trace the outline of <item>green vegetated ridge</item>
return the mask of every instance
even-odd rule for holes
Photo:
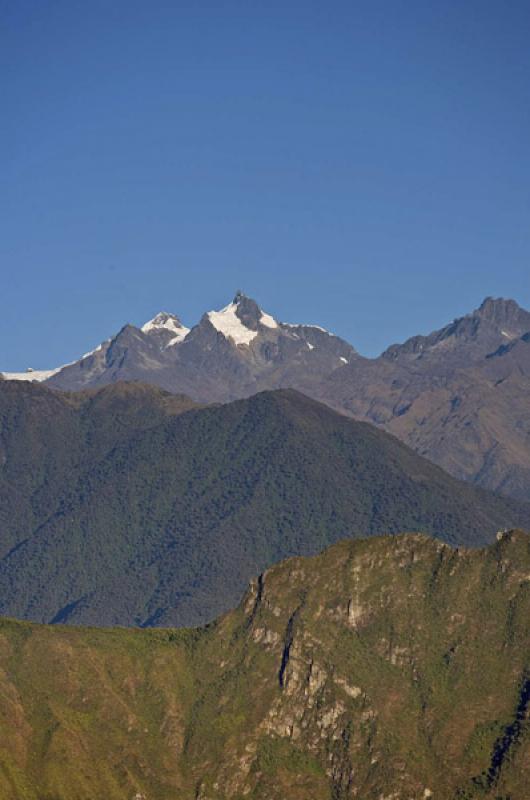
[[[99,390],[63,394],[41,386],[5,381],[0,387],[0,614],[42,622],[151,626],[202,624],[238,602],[250,578],[284,557],[310,555],[343,538],[411,530],[432,534],[452,544],[479,545],[490,542],[498,528],[530,527],[530,506],[486,492],[454,479],[386,433],[343,416],[291,389],[267,392],[222,406],[198,407],[191,401],[142,384],[118,383]]]
[[[62,622],[104,625],[192,625],[205,623],[238,602],[250,578],[281,559],[293,555],[311,555],[342,538],[414,530],[435,535],[453,544],[480,545],[491,541],[498,527],[530,528],[530,506],[488,493],[452,478],[389,435],[365,423],[355,422],[292,390],[269,392],[222,406],[197,407],[190,401],[149,386],[122,384],[76,394],[62,394],[43,387],[6,382],[0,388],[0,614],[42,622]]]
[[[0,797],[4,800],[225,800],[342,800],[347,798],[407,800],[525,800],[530,784],[530,536],[514,530],[486,549],[456,549],[418,533],[340,542],[317,557],[288,559],[254,580],[239,607],[203,629],[102,629],[41,625],[5,620],[0,623]]]

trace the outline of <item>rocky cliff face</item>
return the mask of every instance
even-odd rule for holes
[[[7,800],[76,800],[87,797],[153,800],[234,800],[247,797],[263,800],[388,799],[396,800],[525,798],[530,784],[530,536],[511,531],[485,550],[457,550],[418,534],[340,543],[316,558],[287,560],[255,580],[240,607],[206,629],[193,631],[137,631],[51,628],[4,621],[0,628],[0,723],[8,734],[0,737],[0,795]]]

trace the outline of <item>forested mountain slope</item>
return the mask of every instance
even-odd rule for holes
[[[143,385],[117,384],[94,392],[62,394],[37,385],[4,381],[0,386],[0,610],[3,614],[44,622],[138,625],[196,624],[206,621],[237,602],[250,577],[286,556],[313,554],[341,538],[413,530],[434,534],[447,542],[479,546],[492,539],[497,529],[515,526],[530,527],[530,507],[458,482],[390,436],[368,424],[356,422],[292,390],[268,392],[223,406],[197,408],[189,401]]]

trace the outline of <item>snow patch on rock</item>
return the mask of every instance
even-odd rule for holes
[[[159,312],[155,317],[144,324],[141,328],[142,332],[148,334],[154,331],[162,330],[166,330],[171,333],[173,338],[165,346],[170,347],[182,341],[187,335],[190,329],[184,326],[177,317],[167,312]]]
[[[111,340],[106,340],[106,341],[98,345],[98,346],[84,354],[82,356],[80,360],[83,360],[93,355],[102,350],[104,345],[108,343]]]
[[[49,370],[36,370],[29,368],[24,372],[4,372],[0,373],[6,380],[27,381],[32,381],[41,382],[46,380],[54,375],[64,368],[63,366]]]
[[[294,328],[298,329],[303,328],[316,330],[329,336],[335,336],[324,328],[318,325],[301,323],[297,324],[287,323],[281,323],[282,327],[289,328]]]
[[[238,307],[236,303],[233,302],[219,311],[210,311],[207,315],[209,320],[216,330],[223,334],[226,338],[230,338],[237,345],[249,345],[256,337],[258,333],[247,328],[238,317],[236,312]]]
[[[261,316],[259,322],[266,327],[276,329],[274,328],[278,328],[278,324],[274,318],[270,315],[262,311]]]

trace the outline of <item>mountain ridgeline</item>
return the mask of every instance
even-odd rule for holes
[[[202,403],[227,402],[266,390],[291,387],[356,418],[370,422],[390,432],[454,476],[525,501],[530,500],[530,419],[527,400],[530,393],[530,313],[511,300],[487,298],[478,309],[425,336],[414,336],[404,343],[390,346],[379,358],[364,358],[346,341],[315,325],[295,325],[278,322],[251,299],[238,292],[232,303],[220,311],[207,312],[190,330],[174,315],[162,312],[140,328],[128,324],[113,337],[72,364],[52,371],[10,375],[5,377],[44,380],[61,390],[79,390],[125,380],[141,380],[177,393],[183,393]]]
[[[530,527],[530,506],[459,482],[391,436],[366,423],[357,422],[291,389],[268,392],[221,406],[199,407],[190,400],[151,386],[122,383],[78,393],[58,392],[38,384],[9,381],[0,383],[0,613],[39,622],[150,626],[201,624],[237,603],[250,578],[279,560],[293,555],[311,555],[342,538],[420,530],[452,544],[476,546],[490,542],[499,528]]]
[[[301,389],[323,379],[334,368],[342,366],[355,356],[355,350],[343,340],[314,325],[295,325],[280,323],[267,314],[251,299],[238,293],[231,304],[222,310],[206,313],[190,331],[175,316],[161,313],[141,328],[127,325],[113,338],[75,363],[65,367],[49,378],[48,383],[57,388],[74,390],[103,385],[120,380],[139,380],[155,384],[170,391],[186,394],[201,402],[226,402],[251,395],[263,390],[295,385]]]
[[[530,536],[513,530],[485,549],[460,550],[419,534],[342,542],[311,559],[293,558],[274,567],[252,583],[239,607],[205,628],[192,630],[111,630],[54,626],[0,620],[0,722],[10,734],[0,737],[0,795],[3,800],[132,800],[383,800],[525,800],[530,777]]]
[[[391,346],[379,359],[354,359],[342,369],[332,371],[312,395],[357,418],[365,419],[392,433],[414,449],[457,477],[526,501],[530,499],[530,416],[528,402],[530,391],[530,313],[518,306],[514,301],[488,298],[476,311],[427,336],[414,337],[403,344]]]

